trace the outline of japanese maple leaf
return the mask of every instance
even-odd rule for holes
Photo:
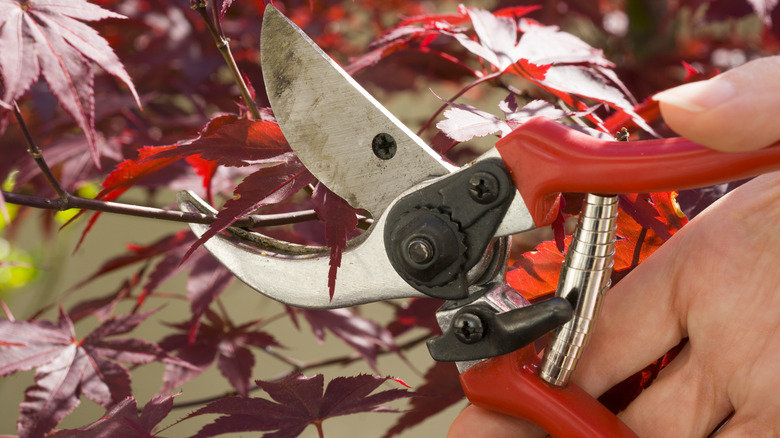
[[[466,397],[460,383],[458,370],[453,363],[445,362],[435,362],[425,375],[425,383],[417,389],[416,394],[420,396],[413,398],[411,402],[411,408],[399,418],[395,425],[385,433],[384,438],[392,437],[407,429],[444,410]]]
[[[148,402],[139,413],[136,401],[132,396],[126,398],[115,405],[110,409],[98,420],[86,426],[76,429],[65,429],[57,431],[47,436],[53,438],[112,438],[116,437],[129,438],[151,438],[156,435],[154,431],[156,427],[170,412],[173,406],[173,399],[176,395],[156,395]]]
[[[80,288],[99,277],[130,265],[146,261],[154,257],[165,254],[183,246],[187,246],[191,244],[194,239],[190,233],[183,231],[164,236],[153,242],[147,245],[127,244],[127,253],[107,260],[94,273],[84,280],[78,283],[73,289]]]
[[[217,219],[210,227],[192,246],[185,255],[185,260],[196,249],[207,240],[231,226],[236,221],[255,212],[259,207],[278,203],[290,197],[314,180],[312,175],[297,158],[291,156],[288,160],[271,166],[263,167],[246,177],[234,190],[234,197],[227,201],[217,215]]]
[[[226,202],[208,231],[199,238],[185,255],[185,259],[205,241],[232,225],[235,221],[252,213],[260,207],[277,203],[291,196],[313,181],[313,177],[293,154],[278,125],[270,120],[251,121],[231,115],[215,117],[207,124],[196,139],[172,145],[142,148],[137,159],[123,161],[104,183],[105,190],[97,197],[102,199],[122,192],[142,178],[180,159],[194,156],[226,166],[241,167],[252,165],[265,165],[249,175],[234,189],[234,197]]]
[[[597,108],[595,107],[580,112],[566,111],[557,108],[551,103],[541,100],[534,100],[521,107],[519,107],[512,93],[506,99],[500,102],[498,106],[504,114],[504,119],[470,105],[444,101],[451,107],[443,113],[444,119],[438,122],[436,126],[448,137],[459,142],[469,141],[475,137],[480,137],[495,134],[504,136],[532,117],[541,116],[553,119],[575,116],[585,116]]]
[[[334,294],[337,274],[337,270],[341,263],[342,253],[345,248],[350,233],[354,232],[358,223],[357,211],[345,201],[319,182],[312,193],[312,205],[319,218],[325,222],[325,240],[331,251],[330,254],[328,280],[329,294],[331,301]]]
[[[190,339],[191,321],[174,325],[174,327],[185,332],[171,335],[160,341],[160,347],[168,351],[177,351],[177,357],[192,365],[187,367],[172,362],[166,366],[161,393],[166,393],[201,374],[216,360],[218,369],[240,395],[247,397],[250,386],[251,373],[255,362],[254,355],[248,347],[266,348],[280,345],[273,336],[254,327],[262,320],[251,321],[237,326],[207,309],[205,315],[207,322],[201,324],[194,341]]]
[[[663,244],[669,237],[686,224],[687,220],[677,208],[673,199],[673,193],[663,192],[650,195],[654,203],[646,205],[647,210],[635,215],[641,217],[639,221],[623,209],[624,203],[620,203],[616,234],[619,238],[615,243],[615,250],[612,281],[613,285]],[[513,263],[515,268],[507,273],[507,283],[530,300],[536,299],[553,293],[556,288],[561,267],[564,257],[558,249],[554,241],[546,241],[533,250],[524,254]],[[644,199],[641,195],[626,195],[629,200]],[[566,239],[566,247],[571,242],[571,236]]]
[[[382,350],[390,350],[399,352],[391,332],[373,321],[354,314],[348,309],[317,310],[303,309],[296,309],[297,312],[303,313],[313,332],[318,342],[323,343],[327,329],[340,339],[359,353],[376,372],[376,354]]]
[[[402,19],[394,28],[388,30],[378,39],[371,43],[369,52],[354,59],[345,68],[347,72],[353,75],[361,70],[374,65],[383,59],[403,50],[426,55],[428,59],[427,66],[435,65],[438,60],[451,72],[455,71],[478,77],[482,74],[454,56],[434,48],[432,43],[441,35],[448,35],[460,31],[454,26],[470,22],[466,7],[460,7],[457,13],[433,14],[418,15]],[[540,8],[542,6],[517,6],[501,9],[495,12],[495,16],[517,18]]]
[[[104,407],[109,407],[131,395],[130,375],[127,369],[117,362],[141,364],[157,361],[173,363],[187,364],[167,355],[157,344],[138,339],[126,338],[108,338],[129,332],[148,317],[154,311],[115,317],[107,320],[81,340],[76,339],[72,321],[61,308],[57,324],[44,320],[30,321],[0,320],[0,376],[6,376],[15,372],[36,368],[34,385],[26,390],[25,399],[20,405],[20,415],[17,426],[20,437],[37,437],[45,435],[79,404],[81,394]]]
[[[216,401],[192,413],[184,419],[206,414],[218,414],[223,415],[201,429],[193,438],[204,438],[232,432],[267,432],[263,436],[267,438],[297,437],[310,425],[315,425],[322,436],[322,422],[328,418],[364,412],[398,412],[381,404],[416,395],[405,389],[397,388],[374,392],[384,382],[396,379],[367,375],[363,375],[335,378],[329,382],[323,393],[324,379],[322,375],[307,377],[299,373],[294,373],[279,381],[274,382],[257,380],[257,385],[267,392],[272,400],[261,398],[227,397]]]
[[[95,164],[100,167],[95,128],[93,78],[92,62],[127,85],[140,109],[141,103],[131,80],[120,61],[106,41],[93,29],[80,21],[98,21],[108,18],[127,18],[82,0],[0,0],[0,44],[4,48],[0,52],[0,66],[4,87],[3,100],[10,102],[25,93],[41,74],[64,109],[76,122],[85,134]]]
[[[580,109],[580,102],[572,97],[577,96],[605,103],[630,115],[633,121],[647,131],[653,133],[652,129],[633,109],[634,103],[626,88],[612,71],[613,64],[604,57],[602,51],[592,47],[572,34],[560,31],[556,26],[543,26],[531,20],[496,15],[484,10],[467,7],[466,11],[474,27],[477,39],[473,39],[464,32],[453,32],[452,36],[465,48],[494,66],[496,70],[521,76],[560,98],[569,106]],[[518,39],[518,28],[522,33]]]
[[[227,286],[234,276],[208,252],[198,253],[182,264],[182,258],[196,238],[190,232],[180,231],[173,234],[165,236],[147,245],[127,244],[127,253],[108,260],[92,275],[75,286],[74,290],[101,276],[130,265],[143,262],[149,262],[154,258],[161,256],[154,264],[149,264],[149,273],[140,294],[136,299],[138,308],[142,305],[147,296],[153,293],[163,282],[186,269],[190,269],[187,285],[187,296],[190,303],[193,321],[198,321],[207,307]],[[94,312],[103,312],[112,310],[115,301],[128,295],[125,288],[105,298],[81,302],[70,311],[71,316],[76,311],[79,316]],[[133,286],[139,282],[141,274],[147,269],[145,265],[136,275]],[[198,329],[195,325],[193,332]]]
[[[102,297],[92,298],[79,302],[69,309],[68,314],[73,321],[76,322],[88,316],[95,316],[98,320],[102,322],[109,318],[120,301],[131,296],[133,290],[140,282],[142,276],[136,273],[129,279],[124,281],[116,291]]]
[[[150,154],[138,158],[137,165],[165,158],[174,158],[178,159],[194,155],[200,155],[203,159],[216,162],[220,165],[234,167],[240,167],[256,164],[264,164],[285,161],[291,157],[291,149],[283,135],[277,123],[269,120],[252,120],[242,119],[234,115],[220,115],[209,121],[201,131],[196,139],[178,143],[164,149],[159,149],[156,154]]]
[[[214,165],[205,164],[204,160],[220,165],[234,167],[243,167],[252,165],[289,162],[292,167],[302,167],[291,151],[276,122],[265,120],[252,121],[241,119],[234,115],[222,115],[210,120],[195,139],[164,146],[145,146],[139,149],[137,158],[127,159],[117,165],[102,183],[103,189],[95,198],[104,201],[113,201],[134,186],[140,183],[150,176],[185,158],[203,177],[204,185],[208,187],[208,183],[215,170]],[[101,213],[96,211],[90,219],[81,236],[79,245],[92,228]],[[273,169],[261,168],[253,181],[280,168],[272,165]],[[269,195],[287,193],[284,186],[277,191],[270,188]],[[228,206],[243,206],[248,198],[244,197],[241,202],[229,202]],[[297,181],[304,185],[309,183],[304,177]],[[233,222],[227,218],[222,220],[229,224]],[[239,188],[243,191],[251,184]],[[264,180],[270,184],[274,181]],[[235,192],[240,196],[242,192]]]
[[[400,305],[396,308],[395,315],[395,319],[386,326],[395,338],[412,329],[417,327],[426,329],[433,335],[441,334],[441,329],[435,317],[435,313],[443,303],[441,299],[429,298],[414,298]]]

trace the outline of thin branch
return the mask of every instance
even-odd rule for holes
[[[41,151],[35,142],[23,118],[16,101],[13,101],[13,113],[25,138],[28,148],[28,152],[34,160],[38,166],[48,182],[54,190],[60,199],[67,199],[69,196],[68,192],[64,189],[54,175],[44,159]]]
[[[302,361],[286,356],[278,352],[272,348],[268,347],[264,351],[269,355],[286,364],[291,366],[294,371],[299,371],[305,367],[306,363]]]
[[[303,372],[315,368],[319,368],[336,364],[346,365],[364,358],[357,353],[353,353],[349,355],[318,361],[309,362],[296,365],[297,360],[285,357],[274,351],[271,355],[294,367],[292,371],[285,373],[268,380],[273,381],[280,380],[294,372]],[[204,405],[224,397],[229,396],[236,395],[236,392],[226,392],[225,394],[174,404],[173,409],[181,409]],[[426,341],[431,335],[427,333],[418,337],[408,341],[398,346],[398,350],[406,350],[416,346]],[[396,352],[392,350],[383,350],[376,353],[378,356]],[[256,386],[249,389],[249,392],[255,392],[262,389]],[[267,352],[271,349],[266,349]]]
[[[91,199],[68,195],[66,199],[50,199],[2,191],[2,195],[8,203],[33,207],[43,209],[62,211],[74,208],[87,210],[104,212],[178,222],[205,224],[211,224],[217,220],[217,215],[194,212],[188,212]],[[275,226],[317,220],[318,216],[312,209],[287,213],[256,215],[250,215],[235,222],[233,226],[248,228]],[[361,222],[371,223],[370,219],[361,216]]]
[[[236,63],[229,46],[229,39],[223,36],[215,27],[213,22],[210,18],[207,9],[205,1],[197,1],[191,1],[192,7],[203,19],[216,44],[217,48],[223,57],[240,92],[242,97],[254,120],[260,120],[261,116],[247,85]]]
[[[6,301],[0,300],[0,305],[7,318],[10,322],[14,322],[16,320],[15,319],[10,309],[5,302]]]

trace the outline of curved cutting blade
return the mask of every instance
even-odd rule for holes
[[[343,198],[354,207],[368,210],[377,218],[398,195],[424,180],[452,172],[456,168],[445,162],[418,137],[407,128],[374,99],[297,27],[272,6],[268,5],[265,10],[261,40],[262,69],[267,93],[276,118],[291,147],[309,171],[332,191]],[[388,136],[395,142],[396,150],[391,159],[392,142]]]
[[[393,299],[426,296],[413,288],[396,273],[387,257],[382,233],[370,233],[361,239],[352,239],[343,255],[333,297],[329,298],[328,278],[330,266],[329,248],[304,246],[279,241],[261,234],[236,228],[230,228],[227,233],[221,233],[207,240],[204,245],[214,256],[238,278],[257,291],[277,301],[297,307],[319,309],[348,307],[371,302]],[[216,210],[192,192],[179,192],[178,202],[182,211],[216,214]],[[191,223],[190,227],[195,235],[201,237],[208,229],[208,225]],[[383,229],[386,216],[378,218],[377,228]]]

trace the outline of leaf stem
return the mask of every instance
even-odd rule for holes
[[[28,152],[34,160],[48,182],[61,200],[65,200],[70,196],[66,190],[61,185],[51,170],[43,157],[41,150],[35,142],[30,131],[25,122],[15,99],[13,102],[13,113],[23,134],[28,146]]]
[[[254,120],[260,120],[261,116],[259,111],[246,83],[236,63],[229,46],[229,38],[227,38],[218,31],[208,14],[206,2],[198,0],[193,0],[191,6],[203,19],[207,27],[215,42],[217,48],[225,60],[226,63],[245,103]]]
[[[458,98],[477,85],[494,79],[499,77],[503,74],[502,70],[497,72],[483,76],[465,87],[448,100],[450,102],[454,102]],[[433,122],[440,113],[446,108],[448,104],[444,103],[426,122],[418,131],[417,134],[418,136],[422,134]]]

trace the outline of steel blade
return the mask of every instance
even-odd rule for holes
[[[445,162],[421,140],[374,99],[294,24],[269,4],[265,10],[261,39],[262,70],[268,97],[277,120],[285,136],[295,153],[316,178],[354,207],[367,210],[377,218],[393,199],[416,184],[432,177],[444,175],[457,169]],[[391,153],[394,142],[395,154]]]

